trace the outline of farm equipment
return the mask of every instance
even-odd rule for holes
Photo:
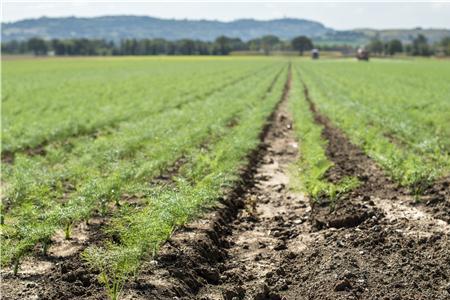
[[[357,56],[356,56],[358,60],[369,61],[369,52],[364,48],[362,47],[357,50]]]
[[[317,49],[312,49],[311,54],[311,58],[314,59],[319,59],[319,50]]]

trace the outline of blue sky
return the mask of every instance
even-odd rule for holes
[[[450,28],[450,2],[427,2],[415,3],[409,2],[344,2],[311,2],[307,3],[265,2],[260,1],[243,3],[231,2],[226,3],[217,1],[201,2],[180,1],[176,2],[121,1],[56,1],[52,2],[38,1],[2,0],[3,23],[28,18],[35,18],[43,16],[53,17],[66,16],[80,16],[87,17],[124,14],[131,15],[145,15],[165,18],[186,19],[211,19],[227,21],[243,18],[268,19],[287,17],[303,18],[321,22],[330,27],[337,29],[347,29],[367,27],[376,28],[410,28],[414,27],[435,28]]]

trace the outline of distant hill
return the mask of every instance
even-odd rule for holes
[[[244,19],[228,22],[204,20],[180,20],[162,19],[144,16],[102,16],[104,17],[82,18],[75,17],[30,19],[2,24],[2,41],[22,40],[34,37],[40,37],[46,39],[58,38],[62,39],[77,38],[103,39],[117,41],[127,38],[163,38],[169,40],[174,40],[186,38],[210,41],[221,35],[240,38],[245,41],[265,35],[275,35],[283,39],[290,39],[299,35],[305,35],[317,42],[338,43],[363,43],[378,34],[382,38],[399,38],[405,41],[409,40],[418,33],[423,33],[432,41],[440,40],[443,36],[450,36],[450,30],[442,29],[383,30],[363,29],[344,31],[339,31],[329,28],[318,22],[300,19],[287,18],[263,21],[251,19]]]

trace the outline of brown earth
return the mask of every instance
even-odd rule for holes
[[[103,287],[98,283],[96,274],[93,274],[85,264],[80,259],[81,252],[89,245],[94,245],[100,242],[104,237],[101,229],[104,224],[104,220],[100,218],[95,218],[90,221],[89,225],[83,224],[78,224],[72,231],[72,235],[70,240],[65,240],[62,232],[58,232],[52,239],[52,244],[48,250],[48,255],[42,255],[37,247],[33,257],[29,257],[25,261],[21,263],[20,270],[17,276],[13,275],[10,269],[2,270],[1,295],[1,300],[12,299],[21,299],[25,300],[40,299],[105,299],[103,292]]]
[[[157,258],[145,263],[140,274],[125,286],[123,299],[348,299],[450,299],[450,227],[448,217],[439,212],[441,203],[448,203],[448,185],[439,183],[427,193],[444,195],[444,201],[436,201],[427,205],[417,204],[408,192],[390,181],[376,164],[357,147],[351,144],[345,135],[315,109],[311,99],[311,107],[318,123],[324,125],[323,137],[329,141],[327,155],[336,165],[327,172],[328,180],[337,181],[346,176],[356,176],[362,184],[357,189],[339,199],[332,210],[326,198],[320,203],[312,203],[302,194],[291,189],[290,175],[291,165],[298,159],[298,146],[294,138],[291,117],[287,109],[290,80],[288,80],[283,98],[261,135],[261,145],[249,156],[249,164],[242,172],[242,182],[222,198],[217,208],[208,212],[201,218],[178,230],[162,248]],[[74,255],[52,268],[55,274],[45,280],[35,280],[36,276],[21,274],[16,280],[11,276],[4,277],[2,285],[3,299],[105,299],[104,295],[93,274],[88,271]]]

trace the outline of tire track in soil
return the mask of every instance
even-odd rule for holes
[[[328,119],[318,111],[309,96],[307,88],[304,84],[305,95],[315,116],[316,122],[324,126],[323,136],[329,141],[327,155],[336,165],[328,171],[327,178],[332,181],[337,181],[345,176],[356,176],[361,182],[361,186],[339,200],[332,211],[326,203],[312,203],[311,221],[314,229],[325,232],[324,239],[315,241],[292,260],[286,261],[288,279],[293,283],[285,295],[289,299],[450,299],[450,237],[448,224],[428,213],[420,207],[411,204],[411,197],[388,179],[372,160],[365,155],[359,148],[352,144],[340,130],[334,127]]]

